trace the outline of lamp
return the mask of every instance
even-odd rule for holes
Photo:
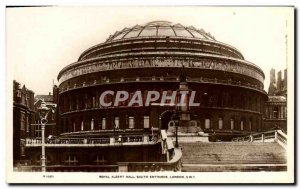
[[[51,108],[49,108],[47,107],[45,102],[43,101],[42,100],[40,107],[39,106],[38,111],[41,121],[41,125],[42,145],[42,149],[41,162],[42,172],[45,172],[46,170],[46,166],[45,149],[45,126],[47,123],[48,122],[47,117],[50,111],[53,113],[54,113],[54,110]]]
[[[178,129],[180,117],[179,112],[176,110],[174,114],[172,115],[171,120],[173,120],[175,124],[175,130],[176,128],[175,135],[176,139],[175,143],[175,147],[177,148],[179,147],[178,140]]]

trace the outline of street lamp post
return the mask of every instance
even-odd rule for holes
[[[175,134],[176,139],[175,144],[175,148],[178,148],[179,147],[178,140],[178,123],[176,123],[178,121],[175,121],[176,133]]]
[[[46,164],[45,149],[45,124],[41,124],[42,140],[42,149],[41,162],[42,172],[46,172]]]
[[[53,109],[48,108],[45,103],[44,101],[43,101],[38,109],[40,118],[41,120],[41,127],[42,143],[42,147],[41,164],[42,172],[46,172],[46,165],[45,148],[45,126],[47,122],[48,122],[47,117],[50,111],[54,112],[53,111]]]
[[[173,120],[175,124],[175,148],[178,148],[179,147],[178,140],[178,130],[179,122],[180,118],[179,113],[176,109],[175,111],[176,112],[172,115],[171,120]]]

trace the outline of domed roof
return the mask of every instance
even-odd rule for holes
[[[143,26],[139,25],[137,25],[131,28],[126,28],[126,27],[122,30],[121,31],[117,31],[112,35],[110,35],[106,42],[114,41],[115,40],[131,38],[142,37],[163,36],[178,37],[197,38],[201,39],[214,40],[215,42],[215,39],[211,34],[206,32],[202,29],[199,30],[192,26],[186,27],[178,23],[179,24],[174,24],[170,22],[166,21],[155,21],[147,23]]]

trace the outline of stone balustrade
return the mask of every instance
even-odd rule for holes
[[[273,141],[277,142],[284,147],[286,147],[287,141],[287,135],[280,130],[273,130],[271,131],[270,131],[259,133],[248,135],[249,136],[240,137],[232,139],[232,141],[237,142],[273,142]]]
[[[160,141],[157,135],[124,135],[116,135],[118,136],[114,136],[99,138],[65,138],[47,139],[45,142],[45,146],[48,147],[55,147],[59,146],[62,147],[66,146],[66,147],[70,146],[77,147],[84,147],[105,146],[116,146],[121,145],[125,146],[138,145],[144,145],[155,144]],[[38,147],[42,145],[42,140],[39,138],[27,138],[26,141],[26,147]]]

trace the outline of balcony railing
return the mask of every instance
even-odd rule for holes
[[[114,137],[112,136],[108,137],[96,138],[67,138],[47,139],[45,142],[45,146],[48,147],[85,147],[106,146],[122,146],[143,145],[148,145],[155,144],[159,142],[159,139],[157,135],[133,135],[129,136],[123,135],[118,135]],[[40,147],[42,144],[42,140],[39,138],[27,138],[26,141],[26,147]]]
[[[274,141],[278,143],[285,148],[286,148],[287,142],[287,135],[283,132],[280,130],[271,130],[273,131],[269,131],[261,133],[252,134],[247,136],[235,138],[232,139],[232,141],[237,142],[274,142]]]
[[[108,84],[116,83],[137,82],[154,82],[152,81],[159,82],[178,82],[180,78],[176,77],[156,77],[152,76],[154,77],[146,77],[126,78],[115,79],[97,80],[89,82],[85,82],[77,84],[75,84],[72,86],[67,86],[66,88],[62,88],[60,89],[60,93],[66,92],[72,90],[93,86]],[[237,81],[227,80],[223,80],[215,78],[202,78],[204,77],[198,78],[189,78],[188,76],[187,81],[190,82],[209,83],[222,84],[227,85],[244,87],[253,89],[264,92],[263,87],[264,86],[256,85],[252,84],[248,82]]]
[[[71,135],[71,136],[74,135],[84,135],[82,134],[86,135],[89,134],[93,135],[98,134],[106,134],[104,133],[110,134],[116,132],[114,133],[129,132],[143,132],[146,130],[142,129],[114,129],[116,130],[112,129],[106,129],[104,130],[88,130],[69,132],[60,133],[60,136],[67,137]],[[71,138],[73,137],[68,137]]]

